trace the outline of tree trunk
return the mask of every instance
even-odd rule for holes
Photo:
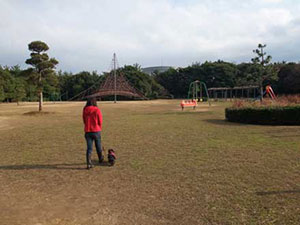
[[[43,101],[43,93],[41,90],[39,93],[39,111],[41,112],[42,111]]]
[[[40,70],[39,72],[39,84],[40,88],[39,93],[39,112],[43,111],[42,110],[43,102],[43,90],[40,85],[41,85],[42,79],[42,75]]]
[[[260,92],[261,96],[260,100],[262,103],[263,99],[263,87],[261,83]]]

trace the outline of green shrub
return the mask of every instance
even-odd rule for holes
[[[249,107],[233,108],[235,107],[225,109],[225,116],[228,121],[232,122],[236,122],[253,124],[276,125],[300,125],[300,105],[296,105],[294,106],[285,106],[263,107]]]

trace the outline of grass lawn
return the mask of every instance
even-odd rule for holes
[[[41,225],[146,224],[222,224],[300,224],[300,126],[264,126],[229,123],[224,120],[224,109],[230,103],[215,103],[209,108],[204,102],[196,110],[188,109],[181,111],[178,100],[160,100],[156,101],[122,102],[115,104],[111,102],[98,102],[104,118],[102,141],[104,148],[115,148],[118,160],[113,168],[104,164],[88,171],[85,164],[85,142],[81,115],[84,102],[56,103],[45,103],[44,110],[47,114],[39,115],[28,113],[38,109],[37,103],[9,104],[0,104],[0,225]],[[96,153],[94,148],[93,157],[96,165]]]

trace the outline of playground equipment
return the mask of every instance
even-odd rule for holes
[[[188,94],[188,99],[192,99],[190,100],[185,100],[181,101],[180,105],[182,108],[183,111],[184,107],[193,107],[193,109],[195,109],[197,105],[197,101],[199,102],[204,100],[203,96],[203,92],[205,92],[206,96],[206,100],[208,101],[210,107],[210,103],[208,91],[205,83],[197,80],[195,81],[190,83]]]
[[[244,98],[248,99],[252,98],[254,99],[258,98],[259,92],[259,86],[251,85],[247,86],[243,86],[227,87],[213,87],[208,89],[208,92],[211,99],[216,100],[223,100],[227,101],[229,98],[230,102],[233,98]]]
[[[268,94],[271,98],[273,100],[277,99],[276,98],[276,96],[271,86],[269,85],[267,85],[266,88],[266,90],[264,94]]]
[[[217,87],[209,88],[208,90],[209,96],[215,100],[224,99],[226,102],[229,97],[230,101],[234,98],[250,99],[257,100],[262,99],[261,95],[260,94],[260,86],[256,85],[249,85],[251,86],[246,86],[226,87]],[[264,97],[267,93],[273,101],[277,98],[271,86],[267,85],[264,92],[263,91],[263,95]]]
[[[75,100],[81,100],[91,98],[99,98],[107,96],[114,96],[114,103],[118,102],[117,101],[117,96],[125,96],[133,98],[145,99],[149,99],[142,94],[144,93],[142,93],[133,87],[122,72],[118,71],[117,70],[117,60],[115,52],[113,55],[112,65],[113,63],[113,68],[106,78],[102,81],[102,79],[98,79],[92,86],[76,95],[69,99],[68,100],[68,101]],[[100,85],[101,80],[102,82]]]
[[[180,105],[183,111],[184,107],[193,107],[193,109],[195,109],[197,105],[197,101],[193,99],[191,100],[182,100],[180,104]]]

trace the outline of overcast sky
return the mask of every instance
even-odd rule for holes
[[[190,65],[194,62],[214,61],[219,59],[231,62],[249,62],[254,55],[251,51],[256,48],[258,43],[267,43],[266,51],[273,57],[273,61],[300,61],[300,0],[84,0],[0,0],[0,64],[10,66],[18,64],[23,68],[28,67],[23,63],[29,56],[28,45],[31,41],[38,40],[46,42],[50,48],[48,54],[59,61],[57,68],[66,71],[77,72],[85,70],[90,71],[96,70],[100,72],[109,70],[113,53],[117,54],[119,65],[139,63],[143,67],[166,65],[167,66],[182,67]]]

